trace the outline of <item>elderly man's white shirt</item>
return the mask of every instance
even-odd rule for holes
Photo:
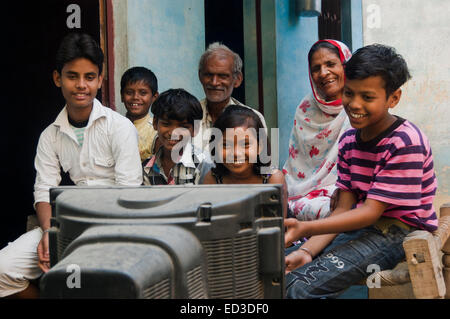
[[[96,98],[84,134],[84,141],[82,146],[79,145],[76,137],[69,123],[66,107],[61,111],[55,121],[44,130],[40,137],[35,158],[36,178],[34,189],[35,202],[49,202],[49,189],[59,185],[61,180],[60,166],[64,172],[69,172],[71,180],[77,185],[114,185],[137,186],[142,184],[142,168],[138,148],[138,135],[135,127],[129,120],[118,113],[102,105]]]

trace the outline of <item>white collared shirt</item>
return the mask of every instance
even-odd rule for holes
[[[93,106],[84,134],[84,141],[81,147],[78,142],[75,134],[69,124],[66,107],[60,112],[55,121],[44,130],[39,139],[35,160],[36,176],[34,191],[35,204],[39,202],[49,202],[49,188],[58,186],[61,181],[60,166],[64,172],[68,172],[72,181],[77,185],[112,185],[137,186],[142,184],[142,169],[138,147],[138,137],[136,129],[130,121],[118,113],[103,105],[95,98]]]

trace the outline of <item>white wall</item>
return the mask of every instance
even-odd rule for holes
[[[448,19],[450,11],[450,0],[363,0],[363,32],[364,44],[379,43],[393,46],[405,58],[413,78],[404,86],[401,102],[392,112],[411,121],[421,128],[429,138],[432,148],[436,173],[438,180],[438,190],[435,202],[436,209],[439,210],[440,205],[445,202],[450,202],[450,109],[449,101],[450,93],[450,20]]]

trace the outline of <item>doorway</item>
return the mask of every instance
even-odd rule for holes
[[[204,0],[205,16],[205,41],[206,49],[208,45],[214,42],[220,42],[228,47],[240,56],[244,64],[244,42],[243,19],[243,5],[242,0],[230,0],[224,1]],[[245,104],[245,78],[239,87],[233,90],[232,96],[241,102]]]
[[[322,8],[322,12],[318,19],[318,23],[319,39],[330,39],[341,40],[341,0],[321,0]]]
[[[105,14],[105,0],[46,0],[48,1],[18,2],[8,2],[4,11],[5,15],[1,20],[3,56],[3,94],[2,99],[3,127],[4,133],[1,142],[2,153],[0,175],[3,182],[5,208],[2,213],[3,220],[0,224],[0,249],[25,232],[27,216],[34,213],[33,202],[33,187],[35,178],[34,161],[37,143],[41,132],[52,123],[64,105],[64,100],[60,91],[53,83],[52,76],[56,51],[62,38],[71,31],[88,33],[105,46],[102,37],[104,27],[101,21]],[[97,98],[102,101],[101,90]]]

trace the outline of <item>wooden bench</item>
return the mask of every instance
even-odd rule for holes
[[[369,299],[407,299],[411,298],[424,299],[428,299],[443,298],[450,299],[450,202],[441,206],[440,210],[439,227],[435,232],[431,233],[424,231],[414,231],[405,238],[403,245],[405,252],[406,261],[399,264],[393,269],[378,272],[371,280],[381,282],[381,288],[369,288]]]

